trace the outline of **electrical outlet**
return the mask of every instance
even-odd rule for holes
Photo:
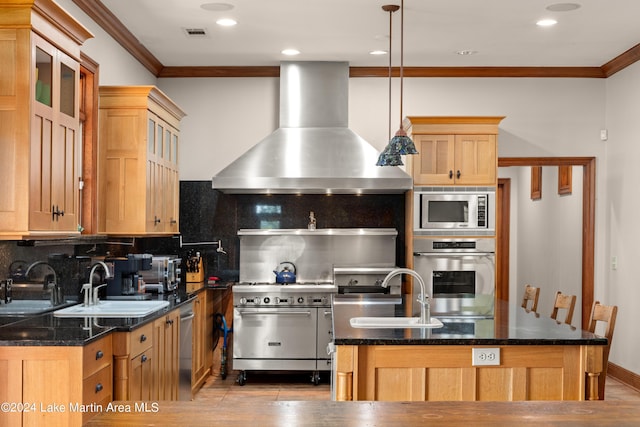
[[[496,366],[500,365],[500,348],[472,348],[472,366]]]

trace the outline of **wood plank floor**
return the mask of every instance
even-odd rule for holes
[[[275,374],[247,373],[247,383],[242,387],[236,382],[237,373],[231,372],[224,381],[219,376],[211,375],[193,400],[211,402],[223,401],[227,403],[231,403],[249,398],[253,401],[295,401],[318,400],[330,400],[330,387],[328,377],[323,375],[321,383],[315,387],[311,382],[310,373],[292,374]],[[640,401],[640,392],[608,376],[607,380],[605,400]]]

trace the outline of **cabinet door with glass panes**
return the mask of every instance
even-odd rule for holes
[[[147,183],[148,187],[146,203],[147,207],[146,228],[147,232],[156,232],[175,233],[179,232],[178,225],[179,200],[178,193],[179,189],[178,166],[177,162],[179,133],[180,131],[149,110],[147,142]]]
[[[31,230],[78,231],[78,208],[79,162],[80,150],[78,133],[79,125],[78,93],[79,77],[79,63],[34,33],[32,40],[33,55],[35,59],[35,66],[33,70],[31,133],[29,220]]]

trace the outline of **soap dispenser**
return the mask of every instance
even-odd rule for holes
[[[313,211],[310,211],[309,219],[308,230],[316,230],[316,219]]]

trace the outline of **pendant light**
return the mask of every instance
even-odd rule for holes
[[[413,141],[408,136],[402,127],[403,111],[403,61],[404,45],[403,41],[404,37],[404,0],[401,0],[401,32],[400,55],[400,126],[394,137],[390,141],[380,155],[376,165],[381,166],[399,166],[403,164],[400,156],[418,154]],[[398,10],[396,5],[390,6],[383,6],[383,10],[390,12],[390,47],[391,45],[391,16],[394,11]],[[389,85],[389,101],[391,97],[391,50],[390,48]]]

